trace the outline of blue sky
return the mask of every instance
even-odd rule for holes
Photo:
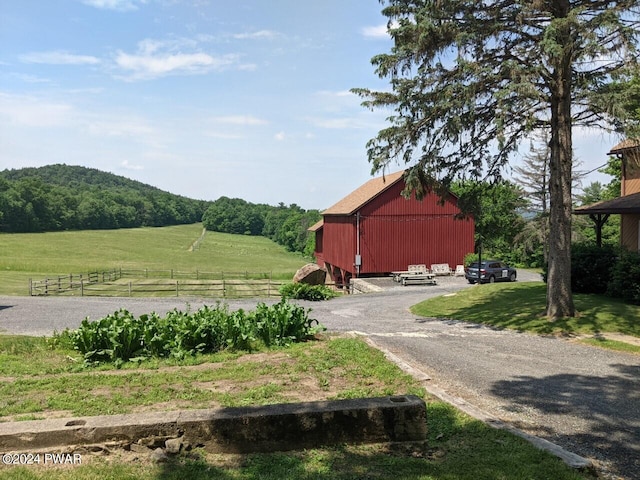
[[[238,197],[256,203],[296,203],[305,208],[327,208],[371,177],[365,145],[384,126],[387,112],[362,109],[359,98],[348,92],[352,87],[387,88],[387,82],[376,77],[370,60],[375,54],[387,52],[391,46],[378,0],[0,0],[0,170],[60,163],[90,167],[118,174],[191,198],[214,200],[221,196]],[[601,132],[576,130],[574,140],[581,170],[591,170],[606,162],[606,153],[619,139]],[[609,177],[594,173],[585,181],[609,181]]]

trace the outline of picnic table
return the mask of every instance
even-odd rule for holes
[[[424,264],[419,264],[415,265],[409,265],[407,271],[402,271],[390,272],[396,282],[402,283],[402,285],[423,283],[432,284],[436,284],[435,274],[430,272]]]
[[[436,275],[432,273],[422,273],[418,274],[402,275],[401,278],[401,282],[403,286],[410,284],[427,284],[436,285],[437,283],[436,279]]]
[[[409,265],[407,271],[402,271],[390,272],[393,277],[394,281],[401,282],[403,277],[411,275],[418,275],[428,273],[429,272],[425,264],[417,264],[415,265]]]

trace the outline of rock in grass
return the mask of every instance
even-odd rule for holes
[[[318,265],[313,263],[309,263],[304,266],[297,271],[293,278],[293,283],[305,283],[311,285],[325,285],[326,276],[327,272]]]
[[[165,441],[165,449],[166,453],[171,454],[177,454],[180,452],[183,445],[183,437],[173,439],[169,439]]]

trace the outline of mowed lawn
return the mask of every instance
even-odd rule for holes
[[[590,335],[616,333],[640,337],[640,306],[626,304],[620,300],[601,295],[574,294],[574,301],[577,312],[577,317],[560,319],[551,322],[545,317],[546,295],[546,284],[538,282],[519,282],[515,283],[479,285],[453,294],[427,300],[412,307],[412,312],[425,317],[447,318],[542,334],[577,334]]]
[[[167,227],[106,230],[53,232],[36,234],[0,234],[0,295],[28,295],[28,278],[40,279],[46,276],[64,275],[121,268],[126,269],[174,270],[185,272],[272,272],[275,278],[289,278],[299,268],[311,260],[287,251],[283,247],[264,237],[260,237],[207,232],[196,250],[189,248],[201,237],[203,230],[202,223]]]

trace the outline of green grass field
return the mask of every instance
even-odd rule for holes
[[[189,248],[201,237],[203,228],[201,224],[168,227],[108,230],[56,232],[36,234],[0,234],[0,295],[28,295],[28,278],[41,279],[47,276],[64,275],[119,268],[128,269],[172,270],[188,272],[272,272],[274,277],[286,279],[292,277],[296,270],[309,261],[298,254],[291,253],[267,238],[207,232],[196,251]]]
[[[461,291],[455,294],[429,299],[411,308],[412,312],[422,316],[455,319],[541,334],[582,334],[587,335],[617,333],[640,337],[640,307],[624,303],[620,300],[598,295],[574,294],[574,302],[578,313],[577,317],[561,319],[551,322],[545,317],[546,293],[546,285],[539,282],[519,282],[515,283],[484,285],[478,286]]]

